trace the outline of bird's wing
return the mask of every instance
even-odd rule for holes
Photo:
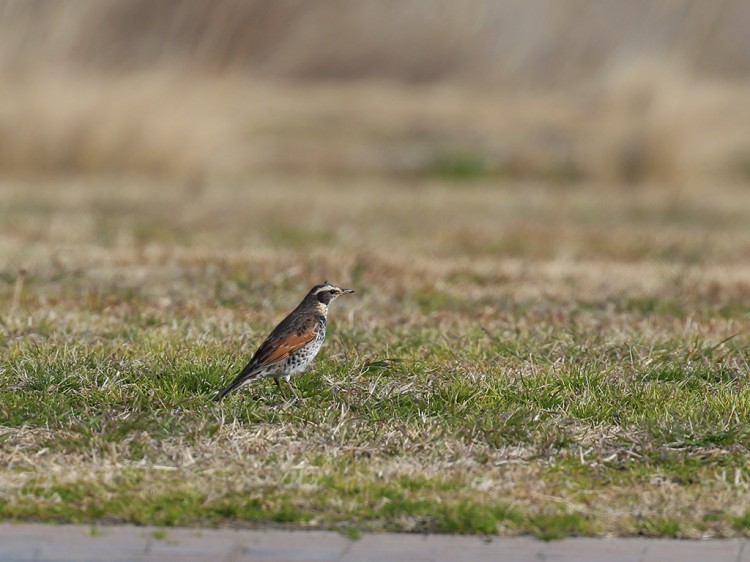
[[[315,336],[314,330],[311,329],[301,334],[292,334],[281,337],[266,340],[256,354],[257,366],[264,366],[278,361],[287,357],[288,355],[301,348],[313,340]]]
[[[316,332],[316,321],[312,318],[308,318],[303,321],[293,322],[291,318],[287,318],[275,329],[261,345],[251,359],[243,372],[253,371],[285,359],[288,355],[301,348],[313,340]]]

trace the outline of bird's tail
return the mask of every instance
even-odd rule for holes
[[[247,372],[243,371],[226,387],[219,392],[217,394],[213,399],[214,403],[223,399],[228,394],[247,383],[262,377],[260,372]]]
[[[213,400],[215,402],[222,400],[225,396],[237,388],[244,382],[236,378],[232,383],[217,393]]]

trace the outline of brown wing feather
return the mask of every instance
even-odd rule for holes
[[[301,318],[290,315],[279,324],[260,346],[247,365],[243,372],[252,371],[282,359],[314,339],[316,323],[313,318]]]
[[[266,340],[259,351],[257,358],[258,362],[258,366],[265,365],[281,359],[312,341],[315,337],[314,330],[309,330],[300,335],[293,334],[271,340]]]

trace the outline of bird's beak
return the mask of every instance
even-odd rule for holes
[[[356,292],[352,289],[342,289],[342,294],[350,294]]]

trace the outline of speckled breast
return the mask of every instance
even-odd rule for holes
[[[321,347],[325,338],[326,332],[326,323],[324,319],[320,322],[316,332],[316,337],[308,344],[289,356],[284,366],[284,374],[289,375],[301,372],[310,364],[317,354]]]

